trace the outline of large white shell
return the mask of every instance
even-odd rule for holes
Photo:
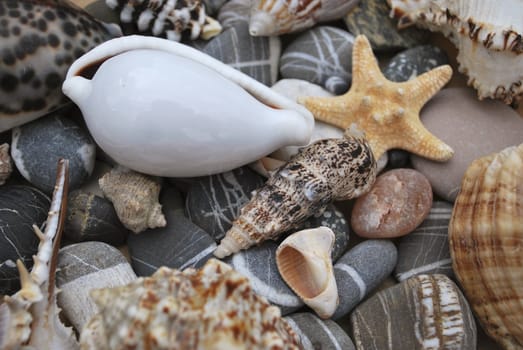
[[[458,48],[458,58],[460,72],[467,74],[469,78],[468,84],[478,90],[478,97],[482,99],[488,97],[502,100],[508,104],[516,101],[523,96],[523,0],[506,0],[502,2],[487,0],[388,0],[392,10],[391,14],[400,18],[399,27],[405,27],[414,23],[421,27],[441,32],[451,40]]]
[[[207,55],[185,45],[163,39],[140,36],[128,36],[109,41],[95,48],[74,62],[69,70],[63,86],[63,92],[79,105],[91,133],[98,145],[117,162],[131,169],[153,175],[173,177],[186,177],[206,175],[226,171],[256,160],[285,145],[305,145],[309,141],[314,123],[313,116],[308,110],[237,70]],[[91,81],[82,76],[101,62]]]

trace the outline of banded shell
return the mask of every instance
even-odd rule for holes
[[[180,0],[176,1],[158,0],[106,0],[106,5],[112,9],[120,12],[120,21],[123,23],[135,23],[139,32],[151,33],[152,35],[169,39],[175,41],[180,41],[185,37],[194,40],[200,37],[207,40],[221,32],[221,26],[216,20],[206,15],[205,6],[201,0]]]
[[[281,233],[299,226],[310,216],[321,214],[332,200],[344,200],[357,197],[369,190],[376,178],[376,163],[372,152],[366,140],[360,135],[352,134],[348,131],[345,139],[324,139],[305,147],[267,180],[266,184],[256,192],[249,202],[241,209],[239,217],[234,220],[232,227],[221,241],[214,253],[217,257],[222,258],[268,239],[277,239]]]
[[[251,5],[251,9],[249,31],[252,36],[271,36],[300,31],[311,27],[318,22],[324,22],[339,19],[346,15],[352,8],[356,6],[359,0],[254,0]]]
[[[449,240],[454,271],[464,290],[465,294],[483,327],[488,334],[507,349],[523,348],[523,259],[521,252],[523,245],[523,144],[507,148],[500,152],[477,159],[468,168],[463,178],[460,191],[455,202],[449,227]]]
[[[138,279],[125,286],[95,290],[90,293],[99,308],[100,313],[89,321],[81,333],[81,349],[111,350],[128,349],[187,349],[232,349],[274,349],[301,349],[298,337],[286,321],[282,317],[278,308],[269,304],[265,299],[255,294],[247,278],[219,260],[211,259],[199,270],[189,268],[182,271],[162,267],[150,277]]]
[[[468,84],[476,89],[480,99],[489,97],[501,100],[508,104],[519,101],[523,95],[523,77],[520,73],[523,69],[523,2],[519,0],[508,0],[501,3],[487,0],[388,0],[392,9],[391,14],[399,18],[399,27],[406,27],[412,24],[434,31],[439,31],[449,38],[458,49],[457,59],[459,63],[459,71],[469,76]]]
[[[122,33],[117,25],[105,25],[79,9],[63,4],[64,1],[0,0],[0,131],[1,132],[38,118],[62,106],[68,102],[61,90],[61,85],[72,62],[95,46]]]
[[[311,229],[299,231],[287,237],[278,247],[276,251],[276,261],[280,274],[285,281],[300,298],[323,319],[329,318],[334,314],[339,302],[338,291],[333,269],[331,254],[335,239],[333,231],[327,227],[319,227]]]

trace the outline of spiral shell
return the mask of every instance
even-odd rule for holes
[[[369,190],[376,178],[376,163],[368,142],[360,135],[356,136],[346,133],[347,139],[326,139],[318,141],[304,148],[285,165],[277,171],[240,211],[240,215],[233,223],[232,227],[221,241],[214,253],[217,257],[221,258],[269,239],[275,239],[282,233],[299,225],[309,217],[322,212],[332,200],[344,200],[357,197]]]
[[[521,254],[523,247],[523,144],[507,148],[500,152],[475,160],[468,168],[462,181],[461,189],[455,203],[449,228],[449,239],[454,270],[472,307],[486,332],[507,349],[519,348],[523,347],[523,258]]]
[[[282,317],[278,308],[269,304],[265,299],[255,294],[247,278],[243,276],[224,263],[212,258],[199,270],[189,268],[182,271],[162,267],[150,277],[138,279],[125,286],[96,290],[91,292],[93,298],[99,307],[100,313],[90,320],[82,332],[80,342],[83,349],[109,350],[139,349],[182,349],[186,350],[197,349],[215,350],[222,349],[259,349],[288,350],[301,348],[298,337],[289,325]]]

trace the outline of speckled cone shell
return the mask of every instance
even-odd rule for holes
[[[462,181],[461,188],[455,203],[449,228],[449,239],[454,271],[464,289],[465,294],[483,327],[488,334],[508,349],[523,348],[523,256],[521,252],[523,248],[523,145],[509,147],[498,153],[475,160],[468,168]]]
[[[288,350],[301,348],[298,337],[282,317],[278,308],[269,304],[265,299],[255,294],[247,278],[238,273],[228,265],[216,259],[211,259],[199,270],[190,268],[182,271],[162,267],[150,277],[140,278],[125,286],[106,289],[94,290],[91,295],[99,307],[100,313],[87,324],[81,335],[81,348],[97,350],[149,349],[212,350],[225,349],[229,350],[242,349],[256,350],[271,349],[275,350],[284,349]]]
[[[347,133],[347,139],[326,139],[318,141],[302,149],[284,166],[271,176],[263,187],[257,190],[249,202],[240,210],[240,214],[213,254],[221,258],[247,248],[268,239],[277,239],[280,234],[298,226],[311,216],[321,214],[328,204],[335,200],[345,200],[357,197],[369,190],[376,178],[376,163],[369,145],[362,135],[355,136]]]
[[[135,233],[139,233],[149,228],[163,227],[167,224],[165,218],[161,211],[161,205],[159,202],[159,195],[161,187],[160,182],[150,176],[144,175],[125,168],[115,168],[99,179],[99,185],[106,198],[112,202],[119,218],[123,225]]]
[[[331,252],[335,241],[335,235],[329,227],[319,227],[311,229],[299,231],[287,237],[278,247],[276,253],[276,259],[278,270],[285,281],[300,298],[323,319],[330,318],[334,313],[339,302],[338,293],[331,256]]]
[[[506,0],[502,2],[482,0],[387,0],[392,9],[391,14],[399,18],[399,27],[405,27],[414,23],[418,26],[442,33],[452,41],[458,49],[457,59],[460,72],[464,73],[469,76],[468,84],[476,89],[480,99],[487,98],[499,99],[508,104],[516,102],[523,97],[523,78],[521,74],[523,67],[523,2],[519,0]]]

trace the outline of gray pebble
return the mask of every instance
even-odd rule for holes
[[[205,5],[206,14],[212,16],[214,16],[218,11],[227,1],[228,0],[203,0],[203,1]]]
[[[402,82],[410,80],[441,65],[448,64],[448,59],[445,53],[438,47],[430,45],[424,45],[408,49],[394,56],[383,71],[383,75],[389,80],[397,82]]]
[[[338,289],[339,299],[339,304],[335,313],[331,318],[338,319],[349,313],[367,294],[378,286],[393,270],[397,261],[397,250],[394,244],[387,240],[367,240],[355,246],[339,259],[334,266],[334,272]]]
[[[314,350],[318,349],[325,350],[337,350],[341,349],[346,350],[353,350],[355,347],[352,341],[346,332],[335,322],[329,319],[323,320],[311,313],[294,313],[284,318],[290,325],[300,338],[303,350]]]
[[[251,0],[230,0],[221,7],[218,13],[217,18],[223,28],[227,28],[233,25],[238,22],[244,22],[248,23],[250,16]]]
[[[352,73],[352,49],[354,36],[346,31],[341,29],[329,26],[318,26],[314,28],[306,31],[300,35],[287,46],[282,55],[280,61],[280,72],[283,78],[292,78],[305,80],[325,87],[330,92],[337,95],[344,93],[349,89]]]
[[[398,250],[398,262],[395,269],[395,275],[398,280],[402,281],[414,276],[421,274],[434,273],[444,274],[451,278],[454,276],[452,268],[452,262],[450,254],[448,235],[448,228],[453,208],[452,204],[442,201],[435,201],[428,215],[419,227],[409,234],[401,238]]]
[[[134,280],[136,276],[127,260],[119,250],[105,243],[99,242],[84,242],[63,247],[59,252],[56,279],[56,284],[61,291],[58,295],[58,304],[62,309],[65,316],[71,323],[77,331],[81,331],[86,322],[99,310],[90,297],[89,292],[93,289],[105,288],[124,285]]]
[[[402,150],[398,149],[394,149],[390,150],[386,153],[388,157],[386,165],[387,168],[390,169],[404,168],[408,167],[410,160],[410,153],[407,151]]]
[[[13,129],[11,151],[12,158],[17,168],[24,178],[32,184],[46,193],[51,194],[54,188],[56,176],[56,164],[60,158],[69,159],[69,189],[75,189],[88,179],[93,170],[95,161],[96,147],[88,132],[74,122],[61,112],[57,112]]]
[[[160,200],[167,225],[161,228],[149,229],[142,233],[129,235],[127,242],[131,258],[131,263],[138,276],[148,276],[155,272],[161,265],[182,270],[188,267],[201,267],[211,256],[217,244],[210,235],[199,227],[191,222],[184,214],[183,201],[179,192],[174,188],[166,188],[161,192]]]
[[[242,167],[227,172],[199,178],[197,182],[193,184],[187,194],[186,203],[186,211],[189,218],[197,225],[207,232],[217,241],[221,240],[232,225],[232,221],[237,217],[242,206],[246,204],[251,198],[251,192],[262,186],[264,182],[263,178],[248,167]]]

